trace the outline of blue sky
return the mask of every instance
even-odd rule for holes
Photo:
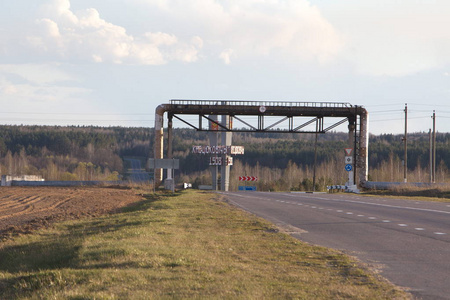
[[[442,0],[368,0],[320,1],[292,0],[120,0],[113,1],[86,0],[4,0],[0,4],[0,124],[135,126],[153,127],[155,106],[173,99],[206,99],[346,102],[365,106],[370,114],[370,133],[403,133],[403,110],[406,102],[409,110],[409,132],[428,131],[432,124],[431,115],[436,109],[437,131],[450,132],[450,20],[450,2]],[[346,131],[344,124],[337,131]]]

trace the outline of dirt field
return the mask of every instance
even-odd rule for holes
[[[71,187],[65,188],[61,187],[0,187],[0,241],[7,239],[14,235],[27,233],[40,228],[49,226],[52,222],[91,216],[97,216],[111,212],[123,207],[142,200],[133,190],[115,188],[93,187]]]

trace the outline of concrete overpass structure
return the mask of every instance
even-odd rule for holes
[[[162,104],[157,107],[155,113],[155,138],[154,159],[172,158],[173,120],[174,118],[199,131],[216,132],[223,133],[223,144],[231,143],[231,135],[225,135],[234,132],[261,132],[284,133],[311,133],[322,134],[338,126],[347,122],[349,135],[348,142],[348,147],[353,148],[354,176],[354,183],[360,185],[367,181],[368,173],[368,120],[369,116],[367,110],[361,106],[336,102],[295,102],[273,101],[242,101],[220,100],[172,100],[167,104]],[[167,114],[168,123],[167,128],[168,133],[167,138],[168,145],[166,157],[164,154],[164,114]],[[155,178],[157,182],[163,180],[163,174],[161,169],[155,169]],[[324,119],[340,119],[328,127],[324,127]],[[186,116],[198,116],[197,122],[187,121]],[[256,123],[246,120],[246,117],[256,117]],[[288,124],[282,129],[276,128],[281,123]],[[305,130],[314,124],[316,130]],[[222,120],[218,120],[218,116],[222,116]],[[236,123],[243,126],[237,128]],[[274,117],[278,119],[273,123]]]

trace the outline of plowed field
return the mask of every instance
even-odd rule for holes
[[[115,211],[120,208],[142,200],[133,190],[113,188],[94,187],[0,187],[0,241],[16,234],[27,233],[40,228],[49,226],[52,222],[70,219],[75,219],[88,216],[97,216]]]

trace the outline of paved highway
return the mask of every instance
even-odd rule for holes
[[[357,257],[362,261],[380,269],[382,275],[395,284],[406,288],[419,299],[450,299],[450,203],[427,202],[377,197],[370,197],[351,194],[313,194],[291,193],[235,192],[223,193],[231,203],[282,226],[287,225],[299,228],[291,234],[301,240],[311,243],[341,250],[346,253]]]
[[[128,170],[129,172],[129,180],[133,182],[146,182],[150,181],[150,177],[148,173],[141,167],[141,161],[137,159],[126,158],[125,160],[129,162],[131,166],[132,167]]]

